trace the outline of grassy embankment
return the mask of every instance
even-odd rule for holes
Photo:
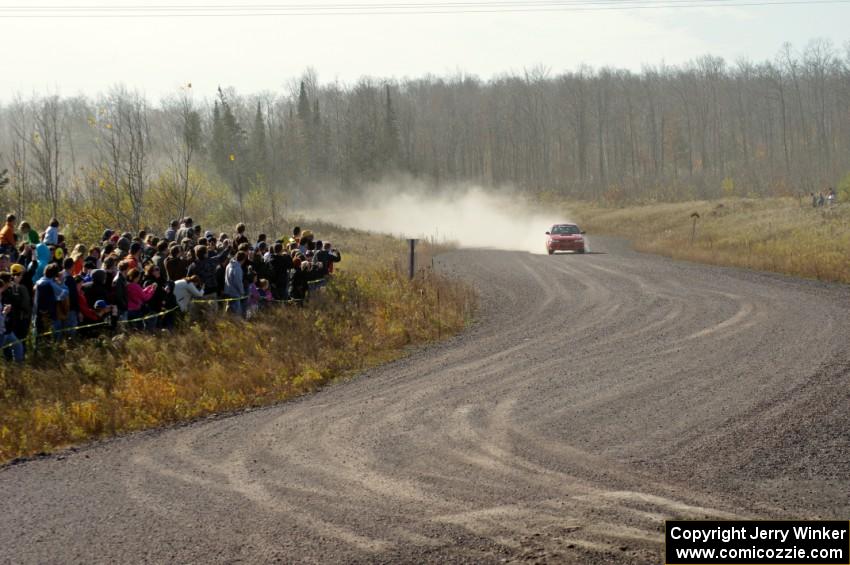
[[[584,203],[571,203],[565,206],[589,233],[616,235],[631,239],[636,249],[680,259],[783,273],[828,281],[850,283],[850,204],[838,204],[831,208],[812,208],[808,199],[773,198],[769,199],[731,199],[619,207],[610,207]],[[696,234],[692,241],[693,212],[698,214]]]
[[[411,283],[403,270],[405,242],[389,238],[318,226],[317,234],[333,241],[344,253],[331,284],[303,308],[291,306],[275,308],[248,323],[237,322],[223,315],[166,335],[128,334],[125,339],[102,338],[61,345],[55,353],[39,357],[20,367],[0,361],[0,463],[79,442],[196,418],[209,414],[274,403],[315,390],[325,384],[356,371],[400,356],[405,346],[424,343],[460,331],[471,314],[475,299],[470,289],[423,269]],[[418,247],[419,265],[428,265],[435,248],[424,243]]]

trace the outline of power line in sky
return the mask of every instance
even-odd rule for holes
[[[108,11],[201,10],[256,10],[263,9],[288,10],[386,9],[459,8],[481,7],[488,8],[497,7],[574,6],[619,5],[624,6],[639,5],[714,4],[720,5],[732,2],[740,2],[744,0],[485,0],[479,1],[396,2],[338,3],[286,4],[274,3],[252,4],[229,4],[225,3],[203,4],[179,4],[157,5],[143,4],[111,5],[78,4],[54,5],[16,5],[0,7],[0,11],[76,11],[81,10]],[[763,0],[765,4],[775,3],[781,0]]]
[[[450,2],[319,4],[259,4],[249,5],[215,4],[98,6],[94,5],[74,5],[14,6],[0,7],[0,18],[163,18],[186,17],[257,17],[280,16],[342,16],[514,13],[618,11],[661,9],[683,9],[729,7],[765,7],[772,6],[849,4],[850,0],[566,0],[531,0],[523,2],[512,0],[493,0],[482,2]]]

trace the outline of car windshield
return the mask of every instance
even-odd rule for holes
[[[578,226],[574,225],[554,225],[551,231],[552,234],[561,235],[571,235],[580,233]]]

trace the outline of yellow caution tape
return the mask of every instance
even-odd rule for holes
[[[63,328],[56,330],[52,330],[37,334],[31,334],[23,339],[18,339],[13,342],[0,346],[0,351],[14,346],[20,343],[33,342],[38,338],[47,337],[73,331],[111,325],[111,321],[103,321],[98,323],[81,325],[70,328]],[[119,320],[118,323],[123,324],[128,324],[140,322],[150,319],[163,316],[180,309],[178,305],[169,309],[142,317],[129,320]],[[242,297],[215,299],[193,299],[193,302],[214,303],[224,303],[238,301],[247,299],[249,296]],[[304,299],[290,299],[286,300],[273,299],[261,301],[266,302],[289,304],[304,302]],[[315,285],[321,281],[309,281],[307,285]]]

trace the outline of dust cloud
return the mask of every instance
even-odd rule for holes
[[[545,233],[554,223],[570,222],[569,218],[555,210],[546,211],[540,206],[529,203],[513,191],[502,189],[487,189],[473,185],[457,185],[443,189],[438,193],[420,186],[402,185],[390,182],[371,186],[365,192],[368,196],[361,201],[334,208],[324,208],[309,215],[347,227],[390,234],[406,238],[432,239],[438,242],[450,242],[466,248],[489,248],[525,251],[538,254],[545,253]]]

